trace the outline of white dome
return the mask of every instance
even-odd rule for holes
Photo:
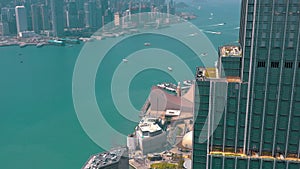
[[[182,140],[182,146],[189,149],[192,149],[192,144],[193,146],[192,141],[193,135],[193,131],[191,131],[186,134],[184,136]]]

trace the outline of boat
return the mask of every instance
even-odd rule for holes
[[[196,33],[192,33],[187,36],[192,36],[192,37],[198,34]]]
[[[187,80],[183,81],[183,84],[187,86],[191,86],[192,85],[192,81],[190,80]]]
[[[216,34],[220,35],[221,33],[222,32],[209,31],[204,31],[207,33]]]
[[[226,24],[227,23],[220,23],[216,25],[221,26],[222,26]]]
[[[62,38],[58,40],[62,41],[66,43],[75,44],[80,44],[80,40],[78,39]]]
[[[27,46],[27,44],[26,43],[22,43],[18,45],[22,48],[23,48]]]
[[[148,42],[144,43],[144,46],[148,46],[152,45]]]
[[[167,70],[172,71],[172,68],[170,67],[167,68],[169,69]]]
[[[125,63],[129,61],[128,60],[124,58],[124,59],[121,60]]]
[[[207,56],[209,54],[207,53],[201,53],[201,56]]]
[[[209,20],[213,19],[213,15],[215,14],[211,13],[210,12],[210,17],[207,19],[211,19]]]
[[[176,92],[176,89],[169,87],[167,87],[164,89],[168,90],[172,92]]]
[[[44,43],[39,43],[35,46],[39,48],[42,47],[43,47]]]
[[[157,84],[157,87],[165,89],[163,88],[165,88],[167,87],[163,84]]]
[[[66,45],[65,44],[65,42],[64,41],[56,40],[48,40],[48,43],[55,45],[62,46]]]

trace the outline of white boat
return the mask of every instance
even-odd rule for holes
[[[26,47],[28,45],[25,43],[21,43],[18,45],[22,48]]]
[[[129,61],[128,60],[124,58],[124,59],[121,60],[125,63]]]
[[[196,33],[192,33],[187,36],[196,36],[198,34]]]
[[[209,54],[207,53],[201,53],[201,56],[207,56]]]
[[[152,45],[148,42],[144,43],[144,46],[148,46]]]
[[[172,71],[172,68],[170,67],[167,68],[169,69],[167,70]]]
[[[222,26],[226,24],[227,23],[220,23],[216,25],[221,26]]]
[[[176,90],[170,87],[166,87],[165,89],[170,91],[175,92]]]
[[[190,80],[187,80],[183,81],[183,84],[189,86],[193,85],[192,84],[192,81]]]
[[[39,48],[44,46],[44,43],[39,43],[35,45],[37,46],[35,47],[38,47]]]
[[[157,87],[165,89],[163,88],[165,88],[167,87],[163,84],[157,84]]]
[[[216,34],[220,35],[221,33],[222,32],[209,31],[204,31],[207,33]]]

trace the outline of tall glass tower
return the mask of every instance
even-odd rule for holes
[[[205,73],[205,69],[197,69],[196,78],[194,141],[193,154],[193,168],[235,168],[244,169],[257,168],[300,169],[300,46],[300,0],[242,0],[239,42],[240,46],[236,47],[230,46],[220,47],[218,69],[220,77],[212,78]],[[238,49],[238,53],[233,49]]]
[[[53,35],[56,36],[62,36],[64,33],[65,22],[64,21],[64,1],[62,0],[50,0],[51,18],[52,27]]]

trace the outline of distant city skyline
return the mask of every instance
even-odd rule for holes
[[[130,13],[132,14],[142,12],[159,12],[175,14],[175,4],[173,0],[168,1],[166,0],[152,0],[144,1],[136,0],[132,1],[126,0],[55,0],[31,0],[27,1],[23,0],[14,0],[16,1],[11,1],[1,8],[0,27],[0,35],[17,35],[20,37],[20,33],[26,31],[32,31],[37,34],[41,34],[49,36],[60,37],[69,34],[75,35],[79,33],[92,32],[97,30],[115,19],[114,17],[120,17],[128,15]],[[25,13],[20,9],[23,14],[22,16],[16,14],[15,10],[16,6],[23,6]],[[118,15],[114,14],[118,13]]]

